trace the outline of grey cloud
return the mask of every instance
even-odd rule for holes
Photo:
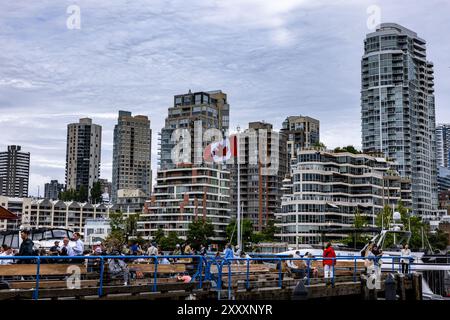
[[[286,115],[302,114],[320,118],[324,143],[331,147],[343,144],[360,145],[360,62],[365,34],[369,31],[366,26],[368,5],[378,4],[382,10],[382,22],[394,21],[414,30],[428,42],[428,57],[435,63],[437,116],[442,121],[450,122],[450,70],[448,37],[450,5],[445,1],[400,1],[345,0],[331,1],[281,0],[267,1],[245,0],[209,1],[198,0],[148,1],[98,1],[78,0],[81,9],[81,30],[67,30],[66,25],[66,7],[73,2],[44,0],[4,2],[0,14],[0,124],[2,128],[1,150],[11,143],[23,144],[32,154],[31,194],[37,194],[37,186],[51,178],[64,179],[65,144],[67,124],[87,115],[103,127],[102,177],[111,179],[112,132],[119,109],[150,116],[153,132],[152,159],[156,161],[157,137],[175,95],[189,90],[209,90],[220,89],[228,93],[231,106],[231,125],[245,127],[249,121],[262,120],[271,121],[278,129]]]

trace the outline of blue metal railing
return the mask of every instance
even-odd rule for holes
[[[100,260],[99,282],[98,295],[99,297],[103,296],[103,289],[104,285],[103,281],[105,272],[105,259],[113,259],[132,260],[141,259],[150,260],[148,264],[152,261],[155,266],[155,269],[153,273],[153,284],[151,291],[156,292],[157,290],[158,269],[159,259],[167,258],[168,259],[196,259],[198,260],[195,274],[191,277],[191,283],[197,279],[199,280],[199,288],[202,288],[203,268],[205,258],[200,255],[176,255],[154,256],[146,256],[142,255],[138,256],[132,256],[122,255],[118,256],[114,255],[100,255],[96,256],[91,256],[0,256],[0,260],[25,261],[30,261],[30,264],[36,264],[36,280],[35,289],[33,293],[33,299],[36,300],[39,298],[39,289],[41,274],[41,270],[42,260],[46,260],[47,263],[50,260],[57,260],[57,262],[79,260]],[[2,276],[0,272],[0,277]]]
[[[0,260],[28,260],[36,264],[36,283],[32,298],[36,301],[39,297],[39,289],[41,277],[41,266],[44,261],[55,260],[62,261],[66,260],[70,261],[77,260],[98,260],[100,263],[98,297],[103,296],[105,268],[105,259],[117,259],[130,260],[143,259],[151,261],[154,265],[153,282],[150,291],[157,292],[158,267],[161,263],[157,260],[165,258],[170,259],[193,259],[192,264],[197,264],[196,270],[191,279],[192,282],[198,279],[200,289],[204,281],[216,280],[216,287],[219,300],[222,287],[223,267],[227,264],[228,299],[232,299],[232,276],[233,278],[232,266],[234,263],[241,264],[241,262],[246,264],[245,273],[245,285],[246,289],[250,289],[250,264],[253,262],[275,262],[278,275],[278,285],[281,289],[283,282],[283,270],[282,262],[291,261],[304,261],[306,265],[306,284],[310,285],[312,262],[315,261],[332,260],[332,271],[330,276],[332,285],[335,285],[336,269],[335,265],[338,260],[349,261],[353,261],[353,282],[358,281],[357,277],[358,269],[357,261],[373,260],[375,264],[380,260],[392,260],[392,270],[394,273],[397,262],[401,269],[401,259],[407,259],[407,257],[374,257],[352,256],[337,256],[336,258],[320,257],[305,258],[284,256],[251,258],[216,259],[209,256],[193,255],[136,256],[93,255],[91,256],[0,256]],[[410,261],[408,273],[412,273],[412,267],[414,263],[414,259],[410,257]],[[210,270],[214,264],[217,268],[217,279]]]
[[[211,265],[213,264],[217,265],[217,284],[216,288],[218,293],[218,298],[219,300],[222,287],[223,266],[227,265],[228,286],[227,287],[228,299],[232,299],[232,277],[231,266],[234,262],[238,263],[242,262],[246,262],[246,268],[245,287],[249,289],[250,264],[252,261],[259,262],[277,262],[278,278],[278,286],[282,288],[282,261],[306,261],[306,284],[310,285],[312,261],[332,261],[332,269],[330,277],[323,277],[326,279],[331,279],[332,286],[335,286],[336,268],[336,262],[341,260],[344,261],[353,261],[353,281],[358,282],[357,276],[358,268],[357,262],[359,261],[372,260],[376,264],[381,260],[392,260],[392,264],[394,267],[396,260],[401,267],[400,259],[409,259],[406,257],[384,257],[342,256],[338,256],[335,258],[323,257],[301,258],[285,257],[255,258],[243,258],[223,259],[219,262],[215,259],[207,260],[208,266],[205,270],[211,274],[205,274],[205,278],[214,279],[214,277],[211,273]],[[411,256],[408,273],[411,273],[414,260]],[[376,266],[381,270],[381,266]],[[393,273],[395,270],[393,267],[392,269]]]

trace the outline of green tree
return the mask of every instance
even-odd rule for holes
[[[122,212],[111,212],[109,215],[111,231],[107,238],[105,240],[105,246],[109,252],[121,251],[123,246],[126,242],[125,234],[124,229],[125,231],[125,220]]]
[[[131,214],[126,218],[122,212],[111,212],[109,215],[110,222],[111,232],[107,239],[111,247],[116,250],[121,250],[121,247],[125,244],[127,244],[130,236],[137,236],[137,222],[139,218],[139,214]]]
[[[189,229],[187,235],[187,239],[192,245],[192,247],[198,249],[201,244],[206,245],[210,243],[210,238],[215,235],[214,228],[210,220],[204,221],[200,219],[198,221],[192,221],[189,225]]]
[[[275,226],[275,221],[271,220],[267,223],[267,224],[265,228],[263,229],[262,234],[264,238],[264,241],[271,242],[275,241],[275,234],[279,232],[278,227]]]
[[[77,201],[78,195],[77,196],[77,191],[73,189],[70,189],[59,193],[59,199],[63,201]]]
[[[358,150],[353,146],[351,145],[348,146],[340,148],[342,147],[339,147],[335,148],[334,151],[335,153],[344,152],[348,152],[354,154],[359,154],[362,152]]]
[[[322,150],[326,149],[326,145],[324,143],[320,142],[316,142],[313,146],[313,148],[318,150]]]
[[[252,241],[253,229],[253,224],[251,220],[247,219],[242,219],[241,224],[242,236],[242,240],[244,244]],[[233,218],[226,228],[227,242],[229,242],[236,246],[237,242],[237,220]]]
[[[127,236],[127,238],[131,236],[137,236],[137,231],[138,225],[137,223],[139,219],[139,213],[131,213],[133,214],[129,214],[127,218],[125,220],[125,233]]]
[[[436,232],[436,233],[430,235],[429,240],[429,242],[432,248],[435,249],[445,250],[447,248],[448,242],[448,237],[447,233],[439,229]]]
[[[378,213],[378,214],[375,220],[375,224],[379,227],[381,227],[385,229],[388,227],[391,221],[393,212],[392,213],[392,208],[387,205],[385,205],[382,211]]]
[[[91,191],[91,202],[95,204],[100,203],[101,203],[102,199],[101,185],[102,184],[98,181],[94,183],[92,188]]]
[[[182,239],[180,239],[175,231],[170,231],[167,237],[162,237],[158,243],[158,245],[160,245],[163,250],[174,250],[177,244],[180,244],[182,241]]]
[[[370,236],[366,235],[363,234],[359,232],[355,232],[354,234],[347,235],[349,236],[343,240],[343,242],[352,247],[362,247],[370,240]],[[362,215],[359,209],[356,209],[353,222],[352,225],[353,228],[360,229],[368,226],[368,224],[367,217]]]
[[[110,212],[109,216],[111,229],[113,231],[120,231],[123,233],[124,233],[125,227],[125,219],[123,213],[119,211],[120,212]]]
[[[400,221],[403,225],[403,229],[411,232],[411,236],[409,241],[409,245],[412,250],[416,250],[420,249],[427,244],[427,236],[429,233],[429,226],[423,222],[421,218],[417,216],[411,216],[406,208],[400,200],[394,210],[399,212],[401,217]],[[386,205],[382,211],[378,215],[376,219],[376,225],[385,229],[388,229],[393,221],[393,208]],[[393,235],[389,235],[386,239],[384,244],[385,248],[391,246],[394,242]]]
[[[81,185],[77,193],[77,197],[76,201],[83,202],[87,202],[88,200],[88,189],[85,185]]]
[[[153,239],[157,244],[161,244],[160,243],[165,236],[164,230],[161,228],[159,228],[155,233],[153,237]]]

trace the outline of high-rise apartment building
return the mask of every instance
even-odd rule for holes
[[[226,238],[226,228],[230,221],[231,212],[230,205],[230,171],[208,167],[188,167],[179,166],[177,169],[158,170],[155,188],[150,200],[146,201],[144,213],[140,215],[140,220],[138,226],[138,232],[142,232],[145,237],[153,236],[158,229],[163,229],[166,234],[174,230],[181,239],[187,239],[187,234],[191,221],[208,219],[212,223],[215,233],[213,241],[224,242]]]
[[[293,165],[291,178],[284,181],[284,194],[282,198],[282,211],[276,214],[279,219],[276,225],[279,227],[280,233],[275,235],[291,245],[308,244],[318,244],[322,241],[321,236],[322,231],[330,228],[335,229],[352,226],[357,213],[364,217],[369,225],[374,226],[376,217],[383,209],[385,205],[392,207],[401,200],[408,209],[411,205],[410,180],[401,177],[393,170],[392,163],[380,158],[365,154],[354,154],[346,152],[319,151],[310,149],[299,151],[297,163]],[[346,234],[337,233],[329,236],[337,240],[345,238]]]
[[[64,184],[61,184],[57,181],[59,180],[51,180],[51,182],[45,184],[44,193],[44,198],[52,200],[57,200],[59,197],[60,192],[64,191]]]
[[[226,134],[229,126],[229,107],[226,94],[220,91],[197,92],[193,93],[190,91],[186,94],[174,96],[174,106],[169,108],[169,113],[161,132],[159,153],[160,157],[156,183],[151,198],[147,203],[138,223],[138,231],[142,232],[146,237],[153,237],[155,232],[161,227],[167,235],[171,230],[176,232],[178,236],[186,239],[190,223],[198,219],[210,220],[213,225],[215,233],[214,240],[224,242],[226,238],[226,227],[229,223],[231,214],[230,209],[229,191],[230,185],[229,172],[223,164],[209,163],[203,162],[204,150],[212,141],[202,140],[207,129],[217,129],[220,134]],[[181,151],[185,155],[176,162],[172,162],[172,153],[181,142],[182,146]],[[172,140],[172,136],[180,138],[178,144]]]
[[[30,162],[30,152],[21,152],[21,146],[12,145],[4,152],[0,152],[0,195],[15,197],[28,197]]]
[[[274,220],[275,214],[281,209],[282,182],[287,172],[286,136],[273,130],[272,124],[264,122],[251,122],[246,130],[239,134],[240,184],[240,188],[241,192],[240,196],[241,214],[244,219],[249,219],[252,223],[255,231],[261,231],[267,225],[269,221]],[[237,201],[237,166],[235,163],[231,168],[232,213],[236,213],[238,204]]]
[[[229,114],[230,108],[227,99],[227,95],[221,91],[197,92],[193,93],[189,90],[187,94],[176,95],[174,98],[174,105],[168,111],[168,116],[165,121],[165,127],[161,130],[160,141],[160,153],[159,168],[166,169],[177,167],[172,161],[172,151],[176,143],[171,140],[174,130],[179,129],[187,129],[191,138],[190,145],[191,152],[187,160],[195,164],[197,159],[201,161],[203,154],[203,150],[209,142],[205,141],[199,141],[195,142],[195,137],[203,137],[204,130],[211,129],[217,129],[226,134],[229,127]],[[194,143],[200,143],[200,145],[194,145]]]
[[[450,168],[450,124],[438,124],[436,131],[436,153],[437,163],[438,167],[443,167]]]
[[[445,167],[439,167],[438,182],[438,187],[439,193],[445,192],[449,192],[450,190],[450,169]]]
[[[87,118],[81,118],[78,123],[73,123],[68,125],[67,138],[66,161],[66,190],[79,190],[82,186],[87,190],[89,195],[94,182],[98,181],[100,174],[101,148],[102,129],[101,125],[93,124],[91,119]]]
[[[148,197],[151,192],[152,182],[151,159],[151,136],[150,121],[147,116],[137,115],[132,117],[132,113],[127,111],[119,111],[118,122],[114,129],[113,163],[112,182],[112,203],[116,203],[118,190],[125,189],[137,189],[142,191]]]
[[[433,64],[427,60],[426,47],[426,42],[414,32],[397,24],[389,23],[382,23],[376,31],[367,35],[364,45],[365,51],[362,60],[362,85],[361,94],[362,116],[362,144],[364,152],[381,152],[389,159],[394,161],[401,176],[411,178],[412,184],[412,193],[413,213],[422,216],[426,221],[436,215],[437,203],[437,180],[435,126],[435,116]]]

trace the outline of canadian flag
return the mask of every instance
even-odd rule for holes
[[[237,142],[236,135],[231,135],[230,137],[218,142],[214,142],[208,145],[205,149],[203,154],[203,158],[205,162],[210,162],[221,163],[226,161],[233,157],[236,157],[237,153]]]

